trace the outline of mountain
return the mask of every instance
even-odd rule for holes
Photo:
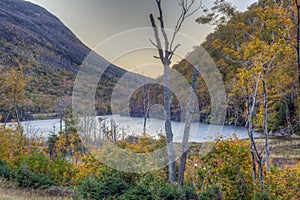
[[[0,0],[0,20],[1,30],[0,34],[1,38],[1,53],[5,53],[1,55],[1,64],[9,65],[12,58],[22,59],[40,64],[57,68],[64,68],[74,72],[77,70],[83,59],[87,56],[90,51],[85,45],[80,42],[78,38],[67,28],[64,25],[59,19],[44,9],[38,6],[28,2],[17,0]],[[4,55],[9,57],[10,59],[4,58]]]
[[[72,89],[75,78],[80,66],[84,60],[92,51],[85,45],[56,17],[43,8],[29,2],[18,0],[0,0],[0,65],[6,69],[22,65],[25,70],[25,74],[29,79],[29,83],[26,89],[26,97],[28,106],[27,110],[34,113],[51,112],[57,112],[57,101],[62,97],[69,99],[72,93]],[[103,106],[103,101],[107,101],[110,97],[112,89],[119,78],[127,72],[125,70],[111,64],[103,76],[98,87],[97,96],[103,98],[96,101],[102,105],[102,112],[105,113],[109,112],[109,105]],[[97,63],[106,67],[105,64],[110,63],[102,57],[94,54]],[[131,74],[132,78],[139,75]]]

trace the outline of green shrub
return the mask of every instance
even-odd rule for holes
[[[98,179],[92,177],[88,177],[83,181],[81,182],[78,188],[77,194],[77,198],[80,199],[108,199],[117,197],[121,195],[124,191],[128,189],[128,185],[127,184],[123,179],[116,177],[107,177],[103,180],[101,181]]]
[[[49,177],[56,183],[60,185],[70,185],[71,180],[74,174],[74,171],[71,163],[65,159],[61,158],[63,157],[59,157],[57,158],[56,158],[52,165],[50,170]]]
[[[50,188],[53,184],[53,183],[50,179],[50,178],[43,174],[40,174],[32,172],[27,166],[23,166],[18,169],[16,173],[16,181],[20,187],[34,189],[46,189]]]
[[[9,169],[8,164],[3,161],[0,158],[0,177],[1,177],[7,180],[12,180],[16,177],[15,176],[14,172]]]
[[[203,192],[200,196],[200,199],[203,200],[220,200],[224,199],[221,197],[223,196],[222,193],[221,189],[219,187],[213,186],[215,187],[212,187],[204,191]]]
[[[27,166],[29,170],[30,170],[35,173],[40,174],[44,174],[48,176],[54,182],[59,185],[66,185],[70,183],[73,174],[72,165],[71,163],[61,157],[56,158],[54,161],[50,160],[48,157],[41,153],[33,153],[23,159],[22,164],[23,166]]]
[[[158,199],[171,200],[175,200],[173,199],[180,200],[187,200],[198,199],[197,195],[194,189],[195,188],[186,187],[180,188],[179,189],[177,185],[170,185],[169,183],[165,183],[163,184],[158,184],[157,183],[156,188],[153,189],[153,193],[155,194]]]
[[[40,173],[44,174],[49,175],[49,174],[51,170],[52,165],[53,165],[51,160],[43,154],[39,152],[36,152],[29,155],[22,160],[22,165],[24,166],[26,165],[29,169],[35,173]]]
[[[161,183],[163,184],[155,183],[153,182],[154,187],[151,186],[143,183],[137,183],[137,185],[125,191],[122,195],[117,198],[119,200],[172,200],[194,200],[198,199],[197,195],[194,190],[193,188],[183,187],[185,188],[177,188],[179,187],[175,185],[171,185],[168,183]]]
[[[100,189],[101,185],[99,180],[95,178],[91,177],[88,176],[87,178],[80,183],[77,193],[78,199],[97,199],[100,195]]]
[[[140,185],[135,186],[137,187],[133,187],[125,191],[124,194],[123,194],[116,199],[121,200],[150,200],[159,199],[154,197],[156,196],[152,195],[152,192],[147,185],[143,184]]]
[[[271,196],[272,195],[268,194],[269,193],[264,191],[262,192],[257,192],[255,195],[254,199],[257,200],[276,200],[276,198]]]
[[[116,172],[113,170],[105,170],[101,177],[101,180],[93,177],[88,177],[83,181],[80,184],[77,191],[77,199],[107,199],[130,200],[189,200],[198,199],[194,188],[185,187],[183,188],[178,188],[178,186],[160,182],[154,181],[151,182],[147,179],[145,183],[143,177],[137,178],[135,181],[131,179],[128,181],[124,181],[128,179],[127,174],[125,177],[123,173]]]

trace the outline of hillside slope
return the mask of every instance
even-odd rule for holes
[[[63,98],[70,99],[75,78],[81,64],[91,50],[80,41],[59,19],[43,8],[29,2],[18,0],[0,0],[0,66],[4,66],[5,70],[22,65],[29,80],[28,88],[26,88],[27,106],[22,107],[23,111],[37,113],[56,112],[58,99]],[[116,82],[126,71],[114,65],[110,65],[103,76],[99,84],[99,88],[97,96],[102,97],[97,102],[102,105],[102,112],[106,113],[109,112],[108,104],[103,107],[103,101],[107,101],[110,97],[110,93],[106,91],[111,91]],[[97,63],[104,65],[109,62],[97,54],[96,57]],[[132,74],[133,77],[137,75]]]

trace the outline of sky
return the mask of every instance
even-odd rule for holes
[[[149,58],[153,59],[153,54],[156,54],[155,49],[145,49],[137,51],[136,49],[128,49],[128,52],[117,57],[111,55],[114,51],[114,49],[134,43],[133,39],[127,40],[129,34],[141,37],[134,29],[146,27],[150,27],[149,13],[157,14],[157,8],[154,0],[26,0],[43,7],[59,18],[79,39],[89,47],[115,64],[128,70],[154,77],[159,75],[163,72],[159,67],[159,62],[145,58]],[[194,41],[194,46],[202,43],[207,34],[213,31],[213,26],[196,24],[195,19],[201,15],[200,9],[186,21],[181,29],[182,34]],[[166,0],[163,5],[165,21],[167,28],[173,29],[180,12],[178,5],[177,0]],[[229,0],[232,4],[236,6],[238,10],[243,11],[257,0]],[[203,5],[207,7],[211,6],[212,0],[203,0]],[[115,47],[105,51],[101,46],[104,42],[106,46]],[[148,71],[149,65],[156,65],[156,69]],[[149,39],[154,38],[150,35],[146,34],[148,38],[142,38],[149,43]],[[179,55],[173,58],[179,60],[185,55]],[[188,46],[186,52],[191,51],[192,46]],[[146,33],[151,32],[150,29],[145,28]],[[122,36],[123,40],[114,39]],[[134,44],[131,48],[137,48]]]

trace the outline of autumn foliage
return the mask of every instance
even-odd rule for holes
[[[251,156],[249,152],[249,142],[236,139],[224,140],[218,141],[210,152],[205,157],[199,150],[201,144],[191,144],[188,155],[187,166],[185,174],[185,188],[178,190],[175,187],[168,184],[167,168],[143,174],[136,174],[120,172],[109,168],[104,165],[98,160],[96,156],[87,151],[83,155],[80,147],[81,143],[78,134],[74,133],[70,134],[67,142],[64,134],[60,134],[55,144],[55,156],[50,158],[49,151],[49,145],[38,138],[33,138],[29,139],[22,135],[22,130],[18,129],[11,129],[1,126],[1,145],[0,158],[8,166],[4,168],[14,174],[27,173],[19,177],[25,177],[30,176],[32,182],[43,176],[45,181],[39,182],[41,188],[45,187],[52,182],[56,185],[78,187],[80,195],[88,195],[87,192],[92,192],[92,190],[87,190],[83,193],[84,184],[95,184],[96,188],[106,187],[104,181],[114,181],[119,180],[119,183],[124,182],[123,185],[118,184],[114,186],[116,190],[120,191],[119,198],[126,196],[142,195],[141,190],[150,197],[158,196],[162,195],[163,199],[169,195],[179,199],[185,199],[186,195],[190,195],[190,199],[209,199],[213,198],[232,199],[251,199],[262,196],[267,196],[271,199],[299,199],[299,194],[296,189],[300,187],[300,169],[299,164],[289,167],[280,168],[272,166],[271,171],[265,174],[265,186],[263,190],[255,184],[253,182],[251,160]],[[144,137],[136,140],[120,140],[117,145],[121,148],[140,153],[152,151],[156,148],[165,143],[163,137],[160,141]],[[101,153],[107,156],[112,156],[105,151]],[[20,184],[28,184],[23,181],[19,178]],[[109,195],[101,192],[97,195]],[[119,186],[123,188],[123,190],[118,190]],[[159,186],[163,187],[161,189],[155,188]],[[168,188],[165,192],[163,188]],[[113,196],[118,196],[116,192]],[[0,176],[5,176],[0,173]]]

